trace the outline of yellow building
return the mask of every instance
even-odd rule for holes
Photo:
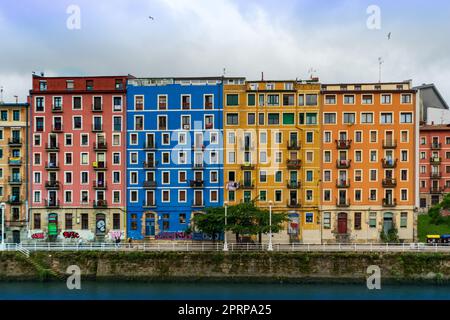
[[[320,146],[321,138],[319,126],[320,84],[316,81],[247,81],[243,78],[225,79],[224,90],[224,163],[225,199],[229,206],[254,199],[258,207],[268,208],[272,206],[273,213],[286,212],[290,215],[284,230],[273,237],[274,243],[300,242],[305,243],[320,243],[320,218],[318,209],[320,201],[319,183],[320,175]]]
[[[27,157],[28,133],[28,104],[24,103],[0,103],[0,192],[1,206],[4,207],[5,223],[5,242],[17,242],[26,237],[26,233],[27,215],[26,211],[27,193],[27,180],[28,161]]]

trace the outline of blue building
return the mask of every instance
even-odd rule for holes
[[[141,240],[148,238],[165,239],[183,238],[184,232],[190,225],[191,218],[206,208],[223,205],[223,157],[222,153],[223,115],[222,78],[137,78],[128,80],[127,111],[127,226],[129,238]]]

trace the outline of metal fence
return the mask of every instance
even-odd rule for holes
[[[9,251],[19,251],[23,253],[37,251],[131,251],[160,251],[189,252],[203,252],[224,251],[224,246],[222,242],[212,243],[174,243],[146,243],[124,244],[102,243],[77,244],[53,243],[15,244],[5,244],[2,250]],[[450,244],[425,244],[421,243],[389,244],[370,243],[366,244],[303,244],[293,243],[291,244],[273,244],[273,252],[282,252],[446,252],[450,253]],[[234,252],[257,251],[269,251],[268,244],[249,244],[228,243],[228,251]]]

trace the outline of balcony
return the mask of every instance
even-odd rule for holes
[[[107,185],[106,181],[100,181],[94,180],[93,183],[93,188],[96,189],[103,190],[107,189]]]
[[[382,142],[383,144],[383,148],[386,149],[396,149],[397,147],[397,140],[393,139],[389,139],[387,140],[383,140]]]
[[[342,140],[335,140],[337,149],[350,149],[352,141],[353,140],[344,140],[340,139]]]
[[[240,183],[240,188],[245,190],[249,190],[254,189],[254,185],[253,181],[244,181]]]
[[[146,161],[148,162],[143,162],[143,165],[144,169],[156,169],[157,164],[158,166],[158,161],[149,161],[151,162]]]
[[[336,168],[339,169],[346,169],[350,168],[351,162],[351,160],[337,160],[336,163]]]
[[[397,205],[397,200],[395,199],[387,198],[383,198],[383,204],[382,202],[383,207],[396,207]]]
[[[45,204],[46,208],[51,209],[56,209],[60,207],[60,203],[59,200],[49,199],[51,200],[46,199],[45,202]]]
[[[336,187],[339,188],[349,188],[350,186],[350,179],[337,179],[336,182]]]
[[[59,190],[60,188],[60,182],[55,180],[56,181],[49,180],[51,181],[46,181],[45,184],[46,189],[51,190]]]
[[[394,159],[387,159],[383,158],[382,161],[382,166],[383,168],[387,168],[392,169],[397,167],[398,159],[392,160]]]
[[[93,200],[93,207],[96,208],[106,208],[107,206],[107,201],[105,200]]]
[[[107,143],[105,142],[97,142],[93,144],[94,151],[107,151],[108,147],[107,149]]]
[[[196,170],[203,170],[204,168],[204,164],[202,163],[193,163],[193,169]]]
[[[51,151],[49,152],[55,151],[59,151],[59,144],[55,142],[51,142],[53,143],[46,143],[46,151]]]
[[[382,186],[385,188],[393,188],[397,186],[397,182],[396,179],[392,178],[387,178],[382,180]]]
[[[144,181],[143,186],[146,189],[154,189],[158,186],[157,185],[156,181]]]
[[[59,170],[59,164],[56,162],[46,162],[45,165],[45,169],[50,171]]]
[[[441,157],[431,157],[430,159],[430,163],[435,165],[439,165],[440,164],[442,160]]]
[[[442,143],[438,143],[435,142],[431,143],[431,147],[430,145],[431,150],[440,150],[442,147]]]
[[[291,181],[292,180],[287,180],[287,188],[290,189],[297,189],[301,188],[301,183],[302,182],[293,180]]]
[[[291,169],[300,169],[301,165],[301,160],[295,159],[296,160],[288,159],[286,163],[288,168]]]
[[[255,169],[254,165],[248,162],[241,165],[241,170],[253,170]]]
[[[60,124],[56,124],[52,126],[52,132],[55,133],[59,133],[63,132],[63,126]]]
[[[293,141],[288,141],[287,146],[287,148],[288,150],[297,151],[301,149],[300,144],[298,141],[292,140]]]
[[[12,205],[18,205],[22,204],[22,200],[19,195],[13,195],[9,196],[9,197],[7,202]]]
[[[98,112],[102,112],[103,110],[103,105],[101,104],[92,104],[92,112],[96,113]]]
[[[21,185],[22,183],[22,178],[20,177],[9,177],[8,181],[10,185]]]
[[[95,125],[92,125],[92,132],[103,132],[103,126],[98,124],[97,125],[93,124]]]
[[[204,188],[204,180],[190,180],[190,187],[195,188]]]
[[[55,113],[62,113],[63,111],[63,109],[61,105],[52,105],[52,112]]]
[[[444,192],[444,188],[438,187],[430,187],[430,193],[433,194],[439,194]]]
[[[155,208],[156,206],[156,204],[154,200],[144,200],[143,203],[143,207],[146,208]]]
[[[20,138],[12,138],[11,140],[10,138],[8,143],[10,147],[21,147],[22,145],[22,139]]]
[[[201,201],[194,201],[196,200],[192,201],[192,207],[195,208],[204,208],[205,206],[203,202]]]
[[[106,161],[100,161],[98,162],[93,162],[93,169],[96,170],[107,170],[107,165]]]
[[[292,199],[287,201],[287,207],[290,208],[299,208],[301,207],[301,203],[296,199]]]
[[[144,144],[144,150],[155,150],[156,148],[156,143],[153,141],[145,141]]]
[[[350,207],[350,200],[347,198],[338,198],[340,199],[336,199],[336,206],[342,208]]]
[[[10,166],[21,166],[22,164],[22,158],[20,157],[9,157],[8,162]]]
[[[439,171],[439,173],[433,172],[431,173],[430,174],[430,178],[433,179],[439,179],[443,176],[442,175]]]

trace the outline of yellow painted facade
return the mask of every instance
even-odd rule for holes
[[[27,140],[28,117],[28,104],[8,103],[0,103],[0,201],[5,208],[5,242],[17,242],[22,238],[26,232],[27,215],[26,211],[27,189],[27,169],[28,165],[27,152],[28,138]]]
[[[230,206],[245,201],[255,200],[257,206],[264,208],[272,207],[273,212],[288,212],[289,220],[285,225],[284,230],[273,237],[276,242],[291,242],[314,243],[321,242],[319,209],[320,197],[319,185],[321,160],[320,151],[320,86],[317,82],[279,81],[245,81],[245,79],[234,79],[225,81],[224,88],[224,162],[225,200]]]

